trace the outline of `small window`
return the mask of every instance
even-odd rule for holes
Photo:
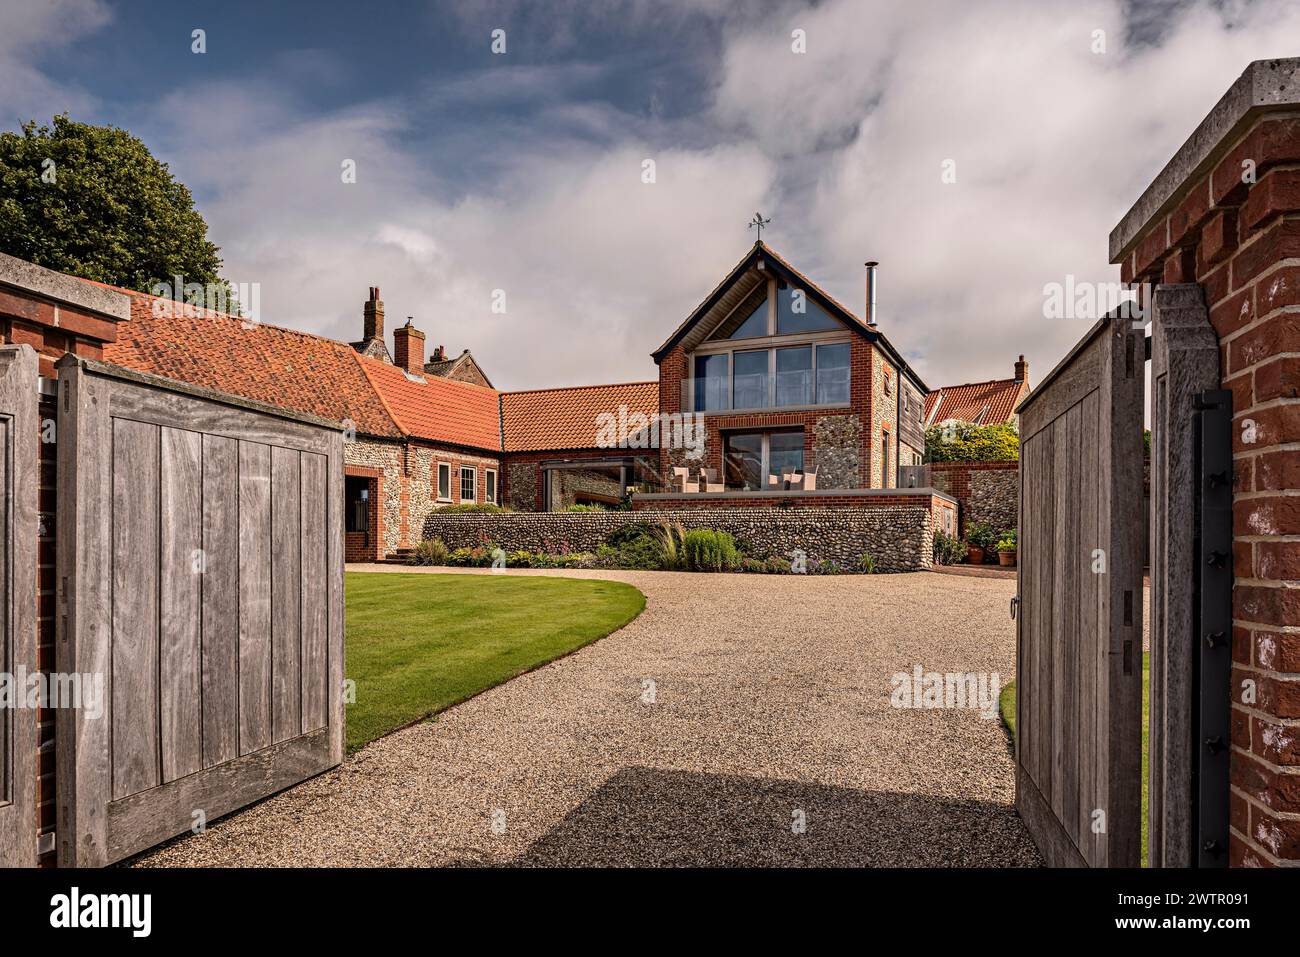
[[[450,486],[451,476],[451,466],[447,463],[438,463],[438,497],[439,501],[451,501],[451,490]]]
[[[462,467],[460,472],[461,480],[461,501],[473,502],[476,498],[476,469],[469,467]]]
[[[884,373],[883,381],[884,385],[884,391],[886,395],[892,395],[892,385],[890,372],[887,368]]]
[[[345,487],[346,508],[345,513],[345,528],[346,532],[365,533],[369,531],[370,479],[365,477],[345,476]]]
[[[495,470],[485,470],[485,502],[492,504],[496,504],[497,500],[497,493],[496,486],[497,474]]]

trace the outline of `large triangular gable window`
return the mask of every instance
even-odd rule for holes
[[[769,307],[764,286],[759,286],[732,314],[727,317],[709,337],[712,340],[743,339],[768,336]]]
[[[812,301],[805,291],[792,287],[777,289],[777,302],[776,335],[786,335],[838,330],[843,326]]]

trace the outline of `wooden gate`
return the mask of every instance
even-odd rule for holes
[[[30,345],[0,347],[0,669],[8,678],[7,700],[0,707],[0,867],[35,866],[37,854],[36,785],[37,711],[27,699],[26,677],[36,675],[36,612],[38,433],[38,360]]]
[[[1050,866],[1138,866],[1140,857],[1140,771],[1142,643],[1142,585],[1143,339],[1124,318],[1107,318],[1098,323],[1018,408],[1021,428],[1017,693],[1017,809]]]
[[[117,861],[338,764],[343,755],[343,648],[342,437],[337,425],[68,355],[59,364],[58,524],[59,608],[58,669],[63,673],[103,676],[103,707],[78,710],[57,725],[58,850],[60,866],[95,866]]]

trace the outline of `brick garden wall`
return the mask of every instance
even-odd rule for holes
[[[433,514],[425,525],[426,538],[438,538],[452,548],[478,546],[485,537],[507,551],[593,551],[615,530],[629,523],[675,521],[687,528],[711,528],[727,531],[757,552],[768,551],[787,556],[796,548],[806,553],[809,562],[832,560],[846,566],[856,566],[860,554],[871,553],[881,570],[908,571],[930,568],[934,526],[930,509],[920,504],[898,504],[876,507],[829,507],[786,509],[767,507],[664,509],[624,512],[467,514]]]
[[[1019,484],[1018,462],[937,462],[929,464],[932,486],[955,497],[960,505],[960,527],[963,535],[968,522],[985,522],[997,533],[1018,526]]]
[[[1224,142],[1209,167],[1183,182],[1167,206],[1144,225],[1120,262],[1124,281],[1200,283],[1221,348],[1221,379],[1234,396],[1234,477],[1233,708],[1230,861],[1233,866],[1300,864],[1300,107],[1264,114]],[[1251,698],[1246,681],[1257,689]],[[1244,175],[1253,167],[1254,182]]]

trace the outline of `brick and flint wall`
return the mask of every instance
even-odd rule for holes
[[[1123,281],[1200,284],[1219,343],[1221,384],[1233,393],[1234,453],[1234,566],[1230,864],[1237,866],[1300,865],[1300,60],[1256,62],[1247,70],[1111,236],[1112,261],[1120,262]]]
[[[548,553],[594,551],[613,531],[630,523],[678,522],[685,528],[709,528],[728,532],[756,554],[769,553],[789,557],[796,549],[806,554],[809,564],[829,559],[846,568],[856,568],[860,555],[871,554],[881,571],[914,571],[931,567],[934,520],[932,510],[915,495],[899,500],[885,499],[873,506],[777,508],[769,502],[752,502],[743,508],[708,507],[643,509],[631,512],[458,514],[434,514],[425,525],[426,537],[440,539],[451,548],[480,546],[484,538],[508,552],[520,550]]]
[[[705,414],[705,452],[703,460],[689,460],[682,449],[661,448],[659,455],[660,471],[667,477],[673,467],[712,468],[723,474],[723,432],[797,427],[803,428],[806,461],[818,467],[818,488],[880,488],[884,433],[889,432],[892,487],[898,461],[898,372],[880,350],[859,335],[850,340],[850,403],[842,409],[815,409],[731,414],[726,412]],[[678,344],[663,357],[659,364],[659,406],[661,413],[673,414],[682,412],[682,383],[690,379],[690,355]],[[883,381],[887,370],[892,379],[890,394],[884,394]]]
[[[346,533],[345,552],[348,561],[374,561],[421,541],[425,524],[438,506],[470,502],[461,493],[460,469],[462,465],[476,469],[474,502],[486,502],[487,470],[496,470],[499,496],[502,477],[501,460],[498,456],[413,440],[405,442],[360,437],[344,445],[345,474],[371,478],[370,533]],[[442,501],[437,496],[437,470],[440,463],[450,465],[450,496]]]
[[[929,462],[930,483],[933,487],[950,495],[957,500],[960,506],[961,535],[970,522],[984,522],[997,534],[1018,526],[1019,482],[1018,461],[1003,462]]]

